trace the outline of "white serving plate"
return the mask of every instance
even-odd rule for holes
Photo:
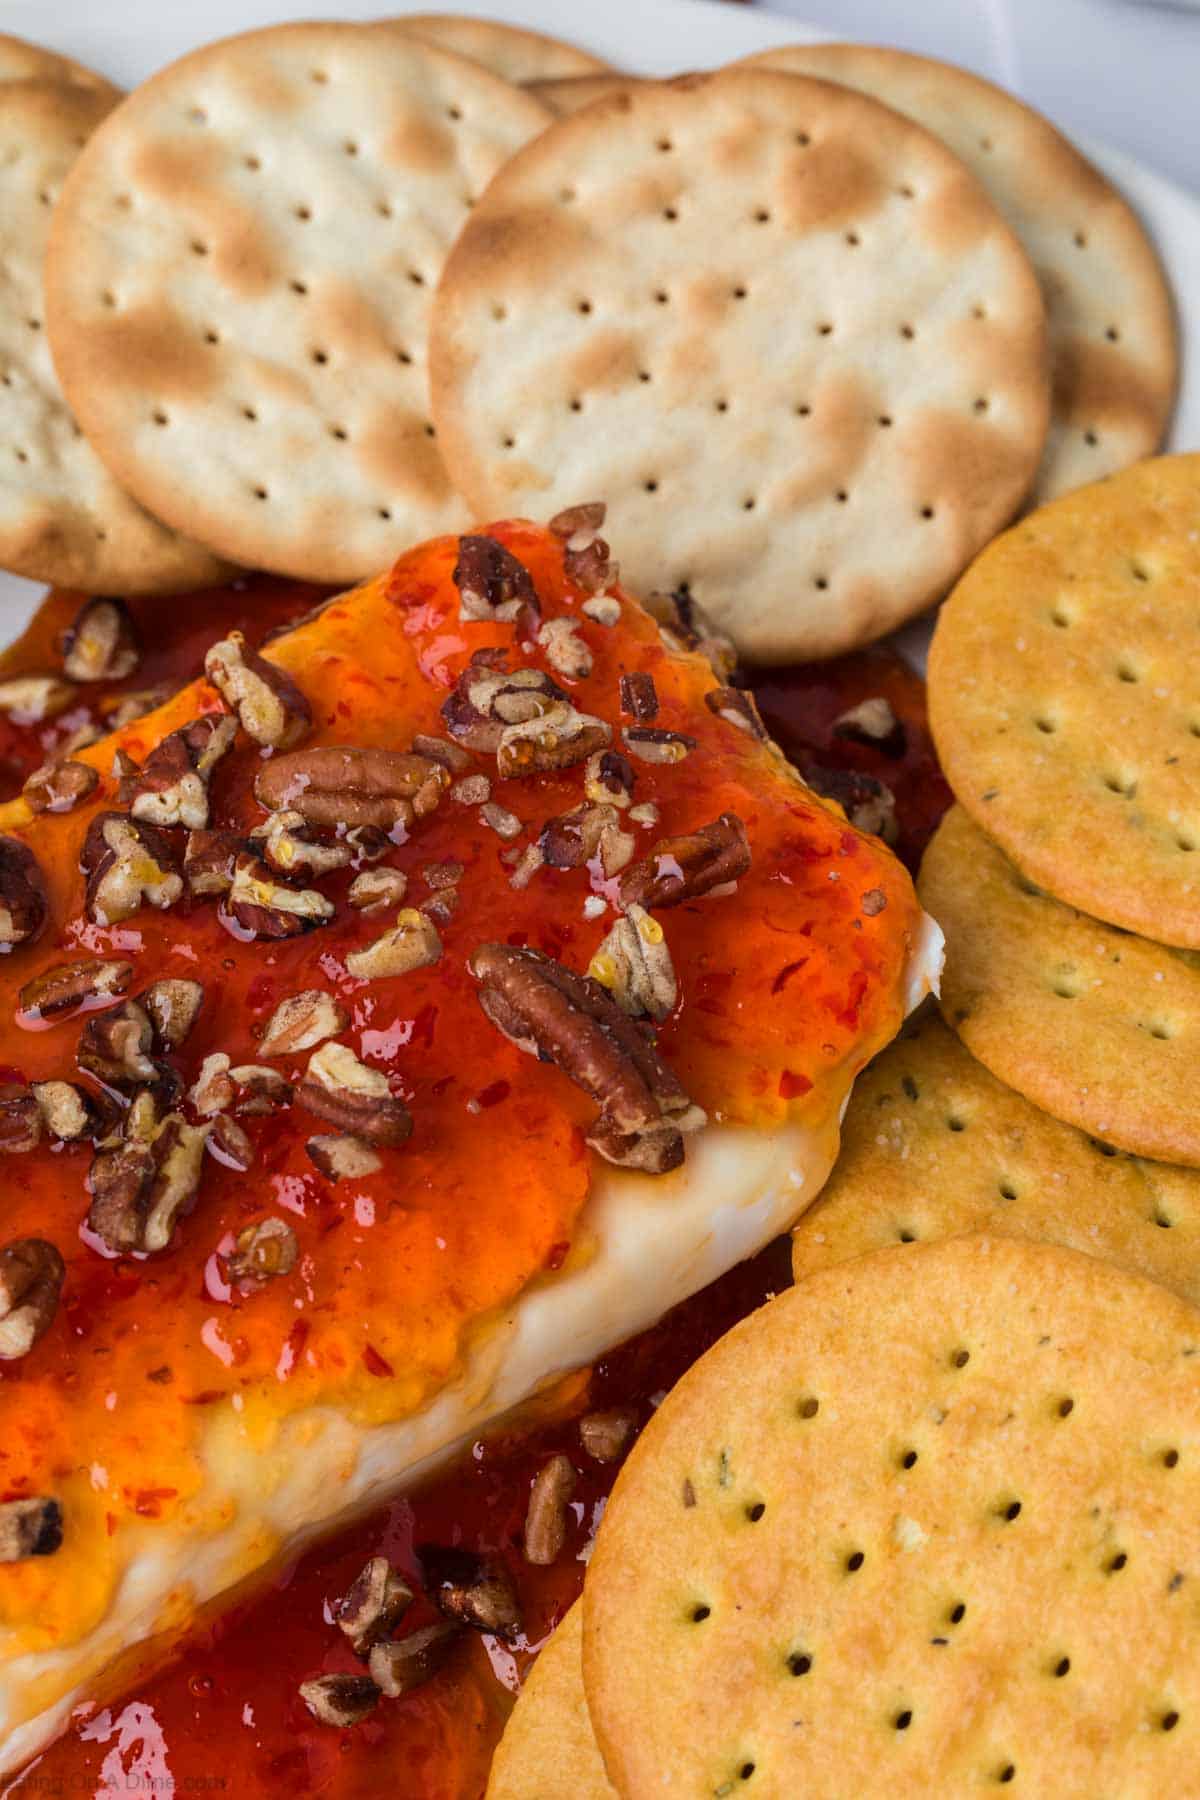
[[[74,56],[129,88],[202,41],[306,15],[358,20],[411,11],[437,9],[489,16],[572,39],[619,66],[644,74],[671,74],[687,68],[711,67],[758,50],[829,35],[770,12],[711,0],[417,0],[388,7],[365,0],[330,0],[311,8],[297,0],[206,0],[198,7],[172,0],[7,0],[2,0],[0,27]],[[1091,141],[1081,146],[1122,189],[1154,237],[1169,273],[1179,311],[1183,352],[1182,377],[1169,448],[1200,449],[1200,201],[1135,160]],[[0,572],[0,645],[23,629],[44,588]],[[920,661],[929,626],[919,621],[901,636],[905,652]]]

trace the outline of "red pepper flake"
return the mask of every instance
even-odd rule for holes
[[[784,966],[773,980],[771,990],[773,995],[781,992],[791,977],[805,967],[810,958],[804,957]]]
[[[369,1373],[376,1377],[392,1377],[394,1373],[393,1367],[368,1343],[362,1353],[362,1362]]]
[[[781,1098],[788,1100],[804,1096],[812,1090],[813,1083],[807,1076],[785,1069],[780,1076],[778,1092]]]
[[[555,1243],[551,1248],[546,1258],[544,1267],[552,1271],[556,1271],[562,1267],[570,1250],[570,1242],[568,1240]]]
[[[176,1497],[178,1490],[171,1488],[150,1488],[137,1491],[134,1498],[134,1510],[140,1517],[157,1518],[161,1516],[161,1501]]]
[[[498,1080],[481,1091],[475,1096],[476,1102],[479,1107],[484,1109],[492,1107],[504,1101],[508,1096],[511,1090],[509,1082],[505,1080]]]

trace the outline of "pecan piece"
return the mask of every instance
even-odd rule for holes
[[[236,630],[210,647],[205,658],[205,674],[230,708],[249,737],[262,746],[286,750],[299,743],[311,728],[312,714],[308,699],[285,671],[246,646],[243,634]]]
[[[898,841],[899,832],[894,794],[886,784],[861,771],[810,766],[805,773],[805,781],[817,794],[837,802],[842,808],[850,824],[864,834],[879,836],[886,844],[893,845]]]
[[[55,1245],[41,1238],[26,1238],[9,1243],[0,1253],[0,1360],[11,1361],[24,1357],[50,1326],[56,1313],[65,1273],[63,1260]]]
[[[480,821],[502,838],[510,841],[519,836],[523,828],[521,820],[511,811],[495,802],[489,801],[480,807],[479,813]]]
[[[874,696],[866,699],[842,713],[833,722],[832,735],[867,745],[892,758],[902,756],[907,746],[907,732],[886,696]]]
[[[349,1013],[333,996],[321,990],[309,989],[282,1000],[270,1016],[258,1046],[259,1055],[268,1058],[289,1056],[314,1047],[345,1029],[349,1022]]]
[[[484,535],[464,535],[458,539],[458,559],[451,576],[460,594],[460,618],[465,621],[517,620],[526,607],[536,616],[539,609],[536,591],[529,571],[516,557],[495,539]]]
[[[577,1473],[566,1455],[559,1453],[550,1458],[537,1473],[531,1487],[524,1532],[524,1554],[527,1561],[536,1566],[548,1566],[557,1561],[565,1544],[567,1523],[566,1508],[576,1486]]]
[[[616,597],[608,594],[599,594],[589,598],[582,603],[581,610],[585,616],[603,627],[611,629],[616,626],[621,617],[621,603]]]
[[[653,722],[658,713],[659,704],[656,686],[652,675],[644,671],[632,671],[621,676],[619,683],[619,698],[622,712],[642,724]]]
[[[298,1104],[341,1130],[374,1146],[402,1144],[411,1135],[412,1117],[402,1101],[392,1096],[384,1073],[361,1062],[349,1048],[330,1041],[310,1057],[305,1076],[295,1092]]]
[[[355,877],[350,886],[347,897],[352,908],[368,912],[399,906],[403,900],[407,889],[407,877],[399,870],[387,868],[363,871]]]
[[[79,1067],[112,1088],[129,1091],[142,1084],[153,1083],[161,1071],[151,1057],[154,1035],[150,1016],[138,999],[126,999],[121,1005],[93,1016],[86,1021],[80,1036],[76,1057]]]
[[[375,1708],[380,1698],[380,1689],[369,1676],[334,1673],[320,1676],[301,1683],[298,1691],[312,1715],[321,1723],[340,1728],[347,1728],[362,1721]]]
[[[63,1523],[61,1504],[53,1497],[39,1496],[11,1501],[0,1505],[0,1563],[11,1563],[35,1556],[51,1555],[60,1548],[63,1538]]]
[[[606,504],[602,502],[580,504],[563,510],[549,522],[551,533],[564,541],[564,574],[589,595],[599,595],[618,578],[617,565],[611,561],[608,545],[598,534],[606,515]]]
[[[548,521],[547,529],[554,536],[578,549],[584,548],[593,540],[604,524],[607,511],[607,503],[603,501],[585,503],[579,503],[561,510]]]
[[[299,1256],[299,1243],[293,1228],[278,1216],[268,1216],[245,1227],[237,1236],[234,1247],[225,1260],[229,1282],[239,1286],[256,1286],[286,1275],[294,1268]]]
[[[40,1112],[43,1124],[50,1136],[62,1142],[72,1142],[94,1134],[101,1124],[98,1108],[86,1092],[73,1083],[59,1079],[32,1083],[32,1091]]]
[[[413,752],[441,765],[452,775],[463,775],[470,769],[471,757],[464,749],[445,738],[427,734],[415,734],[411,746]]]
[[[623,1013],[603,987],[535,950],[491,942],[476,949],[468,964],[479,985],[479,1004],[494,1025],[520,1049],[555,1064],[598,1103],[601,1111],[586,1140],[608,1160],[658,1174],[680,1165],[684,1154],[682,1134],[706,1122],[644,1032]]]
[[[610,749],[594,753],[588,760],[585,772],[584,787],[587,798],[593,802],[609,804],[625,810],[630,805],[635,785],[635,773],[629,760],[621,753]]]
[[[698,740],[686,733],[648,726],[626,728],[622,735],[627,749],[640,760],[656,764],[673,764],[684,760],[698,745]]]
[[[375,1644],[389,1636],[403,1618],[414,1598],[413,1590],[384,1556],[375,1556],[368,1561],[342,1598],[333,1604],[333,1616],[358,1657],[366,1661]]]
[[[603,1463],[614,1462],[620,1458],[635,1430],[636,1416],[630,1408],[616,1408],[586,1415],[579,1420],[579,1436],[584,1450],[593,1460]]]
[[[0,953],[36,938],[45,924],[47,913],[47,904],[42,873],[33,852],[14,838],[0,835]]]
[[[451,797],[457,804],[465,806],[482,806],[490,801],[491,781],[485,774],[472,774],[457,781],[451,789]]]
[[[354,856],[354,847],[346,841],[327,843],[317,837],[299,812],[286,810],[270,815],[267,821],[251,830],[251,841],[260,847],[263,858],[272,869],[285,876],[295,876],[303,871],[311,875],[323,875],[350,865]]]
[[[102,698],[98,704],[109,731],[117,731],[156,710],[167,702],[176,690],[165,682],[145,689],[132,691],[121,695]]]
[[[567,614],[548,619],[540,628],[536,641],[552,668],[567,679],[584,680],[593,672],[594,660],[591,649],[579,635],[579,621]]]
[[[83,1006],[90,1001],[97,1002],[120,996],[126,992],[133,976],[133,964],[119,960],[82,959],[74,962],[52,966],[26,982],[20,990],[18,999],[20,1012],[31,1020],[46,1020]]]
[[[71,624],[62,634],[59,645],[64,672],[71,680],[84,683],[121,681],[134,673],[140,661],[140,649],[134,624],[127,607],[120,599],[97,597],[84,602]]]
[[[249,851],[235,857],[232,884],[225,903],[229,912],[243,930],[255,936],[279,940],[298,936],[328,923],[335,911],[334,905],[315,889],[299,889],[277,882],[266,863]]]
[[[705,657],[719,682],[726,683],[736,668],[736,650],[731,639],[715,627],[699,603],[683,588],[673,592],[651,591],[645,603],[647,609],[659,623],[661,637],[670,649],[692,651]]]
[[[371,980],[397,977],[438,961],[442,953],[441,939],[433,922],[423,911],[407,908],[400,912],[394,927],[360,950],[349,952],[344,959],[347,971],[358,979]],[[437,896],[443,903],[451,889]]]
[[[726,686],[708,690],[705,695],[706,705],[713,714],[761,742],[768,742],[768,734],[753,695],[745,690]]]
[[[164,978],[155,982],[137,998],[149,1017],[154,1031],[156,1046],[162,1051],[179,1049],[191,1032],[204,999],[204,989],[202,983],[189,978]]]
[[[567,702],[567,694],[544,671],[526,666],[508,673],[506,652],[489,650],[477,653],[461,674],[442,708],[442,715],[452,736],[480,754],[495,754],[506,727],[541,718],[556,705]]]
[[[428,1596],[445,1616],[464,1625],[511,1640],[520,1632],[522,1617],[515,1591],[507,1569],[497,1558],[479,1556],[464,1549],[425,1545],[417,1550]]]
[[[27,1153],[36,1147],[41,1135],[42,1119],[36,1096],[31,1088],[21,1083],[0,1083],[0,1154]]]
[[[90,765],[69,758],[47,763],[30,775],[21,790],[26,802],[34,814],[44,812],[63,813],[71,810],[94,791],[99,781],[99,772]]]
[[[611,727],[601,719],[578,711],[568,704],[561,702],[553,705],[540,717],[506,726],[502,731],[496,753],[498,774],[503,778],[561,769],[585,760],[611,742]]]
[[[120,923],[134,915],[145,902],[158,909],[170,908],[182,895],[183,883],[175,851],[167,837],[158,829],[117,812],[98,813],[89,826],[81,855],[81,864],[87,877],[86,908],[90,920],[104,926]]]
[[[669,949],[661,924],[637,904],[631,904],[624,918],[617,920],[590,961],[588,974],[608,990],[622,1011],[633,1017],[648,1016],[661,1023],[674,1009],[678,996],[677,982]]]
[[[206,1142],[206,1150],[223,1166],[244,1174],[252,1167],[255,1160],[254,1144],[246,1132],[228,1113],[220,1112],[213,1117]]]
[[[30,673],[0,681],[0,713],[10,714],[16,723],[24,725],[37,724],[61,714],[76,702],[78,691],[76,685],[53,673]]]
[[[305,1146],[308,1157],[320,1174],[335,1184],[344,1179],[362,1179],[378,1171],[382,1166],[382,1160],[374,1149],[359,1138],[345,1134],[317,1134],[308,1139]]]
[[[226,894],[232,886],[234,867],[238,856],[248,850],[248,841],[234,833],[226,831],[197,830],[189,833],[184,853],[183,874],[190,892],[197,897]]]
[[[712,822],[689,833],[659,840],[645,857],[624,872],[619,883],[620,904],[627,909],[635,904],[649,908],[662,908],[692,900],[738,879],[750,867],[750,850],[744,825],[736,813],[724,813]]]
[[[229,1074],[235,1090],[234,1109],[241,1116],[266,1115],[292,1103],[294,1089],[275,1069],[259,1064],[245,1064],[231,1068]]]
[[[538,846],[546,864],[560,869],[581,867],[598,858],[605,878],[609,879],[628,863],[635,846],[635,839],[620,829],[620,815],[614,806],[604,804],[581,806],[547,821],[538,839]]]
[[[194,1111],[204,1118],[212,1117],[232,1106],[235,1096],[234,1085],[229,1073],[231,1059],[224,1052],[214,1052],[204,1058],[187,1098]]]
[[[140,769],[122,775],[118,796],[121,804],[129,806],[131,817],[157,827],[184,826],[197,831],[207,826],[209,814],[208,784],[214,767],[232,746],[236,732],[236,722],[227,715],[202,715],[163,738],[147,757]]]
[[[130,1108],[121,1137],[103,1143],[95,1156],[86,1181],[92,1200],[88,1215],[89,1226],[111,1250],[122,1253],[137,1249],[152,1254],[168,1246],[179,1218],[191,1209],[198,1191],[207,1127],[192,1127],[177,1113],[169,1113],[159,1123],[152,1097],[142,1093]]]
[[[434,1676],[445,1662],[449,1652],[461,1635],[460,1627],[448,1621],[440,1621],[409,1634],[400,1640],[386,1640],[375,1645],[370,1651],[369,1662],[370,1675],[386,1698],[398,1698],[418,1688]]]
[[[321,828],[368,826],[390,831],[434,811],[450,778],[439,763],[417,755],[375,747],[326,746],[274,758],[260,769],[255,781],[255,796],[271,811],[296,811],[311,825]]]

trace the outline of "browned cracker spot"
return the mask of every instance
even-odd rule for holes
[[[1176,386],[1178,350],[1173,304],[1160,261],[1136,215],[1113,185],[1041,115],[992,83],[954,65],[892,49],[856,44],[813,44],[762,52],[748,62],[845,83],[890,105],[932,131],[968,165],[1025,245],[1041,280],[1048,315],[1053,381],[1052,421],[1033,496],[1042,501],[1123,467],[1158,448],[1168,423]]]
[[[120,480],[156,513],[237,561],[308,579],[348,582],[389,562],[403,543],[465,524],[467,515],[442,466],[427,406],[424,339],[432,295],[447,247],[495,170],[548,116],[537,101],[480,67],[401,32],[333,23],[270,28],[207,46],[165,69],[130,96],[87,145],[57,206],[47,272],[50,336],[62,382],[88,436]]]
[[[921,901],[943,927],[947,945],[939,1002],[946,1020],[992,1073],[1049,1113],[1110,1145],[1150,1158],[1200,1166],[1200,1116],[1195,1103],[1195,1072],[1200,1054],[1200,958],[1116,930],[1061,904],[1029,883],[957,806],[948,813],[925,854],[919,881]]]
[[[103,76],[70,58],[28,40],[8,34],[0,34],[0,82],[30,80],[47,81],[106,99],[111,106],[121,97],[121,91]]]
[[[556,1628],[527,1679],[493,1758],[486,1800],[616,1800],[616,1792],[607,1779],[588,1716],[582,1681],[582,1604],[574,1604]]]
[[[737,1326],[685,1375],[646,1429],[618,1480],[601,1526],[584,1593],[584,1679],[593,1726],[618,1792],[672,1796],[959,1796],[998,1788],[1074,1800],[1195,1790],[1195,1732],[1200,1726],[1200,1638],[1195,1621],[1200,1560],[1200,1313],[1166,1289],[1059,1246],[974,1236],[877,1252],[812,1276]]]
[[[20,59],[52,74],[0,80],[0,254],[4,277],[0,297],[0,380],[3,384],[6,448],[0,463],[0,566],[30,579],[102,593],[145,593],[201,587],[222,580],[229,571],[218,559],[150,516],[118,484],[84,437],[64,399],[46,338],[43,263],[52,210],[65,176],[87,138],[120,97],[109,84],[70,64],[78,75],[67,81],[48,51]],[[12,41],[0,40],[0,72],[12,64]]]
[[[604,60],[571,43],[493,19],[438,13],[414,13],[383,21],[381,25],[404,29],[439,47],[474,60],[510,82],[521,84],[547,80],[580,78],[608,69]]]
[[[1043,310],[1032,266],[964,166],[921,128],[850,90],[765,71],[733,70],[632,87],[555,124],[496,177],[458,241],[438,292],[431,346],[433,410],[448,468],[477,511],[550,513],[585,493],[604,493],[625,573],[636,588],[687,587],[751,658],[768,661],[830,654],[876,636],[931,602],[1018,504],[1035,471],[1048,419]]]
[[[930,716],[940,759],[960,801],[1032,881],[1087,912],[1145,936],[1185,947],[1200,948],[1200,666],[1195,625],[1200,612],[1200,454],[1153,460],[1043,508],[989,547],[961,582],[940,617],[929,661]]]
[[[1160,1282],[1195,1304],[1200,1303],[1200,1173],[1130,1156],[1050,1117],[992,1076],[931,1011],[905,1026],[897,1040],[858,1078],[844,1122],[840,1158],[820,1198],[793,1230],[793,1268],[796,1279],[876,1248],[982,1231],[1064,1244]]]

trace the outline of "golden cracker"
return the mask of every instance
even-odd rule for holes
[[[871,45],[826,43],[775,49],[747,59],[749,63],[837,81],[873,96],[933,131],[968,166],[1025,245],[1041,282],[1047,310],[1053,381],[1051,426],[1033,494],[1040,502],[1128,465],[1159,447],[1169,421],[1178,375],[1178,345],[1173,303],[1164,271],[1146,231],[1123,196],[1047,119],[1013,95],[954,64]]]
[[[524,1685],[494,1756],[485,1800],[615,1800],[615,1792],[606,1776],[587,1713],[582,1676],[582,1604],[577,1602],[566,1614],[539,1655]]]
[[[600,99],[635,84],[639,78],[615,71],[535,80],[526,84],[531,92],[556,116],[569,116]]]
[[[1200,1053],[1200,957],[1129,935],[1064,906],[1029,883],[958,806],[948,813],[924,855],[918,886],[922,902],[943,928],[947,948],[940,993],[941,1012],[972,1052],[993,1074],[1053,1116],[1136,1156],[1200,1166],[1200,1115],[1195,1104],[1195,1071]]]
[[[458,240],[439,289],[431,341],[432,396],[440,443],[454,479],[482,513],[547,512],[582,492],[604,493],[626,573],[635,587],[687,586],[750,658],[766,661],[830,654],[879,635],[931,602],[1017,506],[1035,471],[1048,419],[1043,310],[1034,273],[1019,245],[962,164],[921,128],[848,89],[764,71],[738,69],[666,83],[644,82],[557,122],[497,176]]]
[[[26,39],[8,34],[0,34],[0,81],[38,80],[56,82],[59,86],[77,89],[94,96],[106,98],[111,105],[121,98],[121,90],[95,71],[72,59]]]
[[[1167,1290],[1058,1245],[973,1236],[877,1252],[812,1276],[737,1326],[686,1374],[649,1424],[619,1477],[600,1529],[584,1592],[584,1676],[590,1715],[612,1779],[622,1795],[963,1796],[999,1785],[1060,1800],[1195,1792],[1194,1732],[1200,1727],[1200,1312]]]
[[[929,660],[930,718],[941,762],[961,803],[1032,881],[1085,912],[1159,941],[1200,949],[1200,659],[1196,652],[1196,622],[1200,609],[1200,454],[1152,460],[1043,508],[990,546],[964,577],[940,615]]]
[[[910,1023],[858,1079],[843,1124],[841,1152],[830,1181],[793,1230],[793,1269],[796,1280],[873,1249],[981,1231],[1058,1243],[1102,1258],[1200,1303],[1200,1173],[1119,1153],[1053,1118],[995,1079],[930,1010]]]
[[[607,62],[574,44],[497,20],[441,13],[404,14],[382,23],[415,33],[424,40],[456,54],[471,58],[511,83],[521,84],[581,77],[608,70]]]

